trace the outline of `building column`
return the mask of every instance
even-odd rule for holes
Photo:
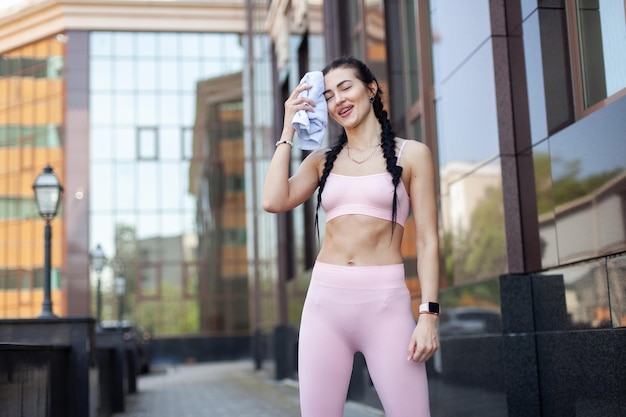
[[[66,296],[67,316],[90,316],[89,247],[89,198],[90,194],[89,157],[90,153],[89,146],[90,139],[89,120],[89,31],[68,31],[66,47],[64,75],[66,90],[63,143],[65,166],[63,205],[63,214],[65,242],[62,279],[62,287]]]

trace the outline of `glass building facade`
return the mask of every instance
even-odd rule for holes
[[[63,70],[64,64],[64,45],[62,36],[32,43],[3,54],[0,58],[0,317],[33,317],[40,313],[43,296],[44,222],[39,216],[35,202],[32,184],[45,165],[50,163],[62,184],[64,180],[63,126],[64,88]],[[59,305],[63,315],[64,296],[60,288],[60,272],[64,255],[63,219],[61,214],[51,222],[54,231],[52,237],[53,250],[51,256],[51,296],[53,304]]]
[[[111,252],[111,276],[126,278],[125,306],[134,321],[160,335],[189,334],[203,331],[248,333],[249,328],[248,305],[243,125],[242,73],[245,51],[239,34],[140,32],[90,32],[89,37],[90,179],[90,247],[100,244]],[[104,311],[104,319],[116,319],[116,310]],[[103,305],[115,307],[115,300]]]

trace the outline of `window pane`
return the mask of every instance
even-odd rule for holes
[[[113,102],[114,104],[115,120],[116,124],[121,125],[130,125],[136,122],[135,103],[135,96],[132,94],[117,94],[114,98]]]
[[[113,48],[112,45],[112,33],[108,32],[93,32],[90,36],[90,52],[92,56],[111,56]]]
[[[136,155],[136,151],[137,149],[135,135],[135,130],[131,128],[119,128],[114,130],[115,152],[115,158],[122,160],[135,160],[137,156]]]
[[[113,65],[110,59],[95,58],[91,60],[89,73],[90,75],[90,87],[92,91],[99,91],[97,90],[107,91],[111,89],[111,76],[113,72],[112,69]]]
[[[182,40],[181,45],[181,53],[182,57],[190,58],[194,58],[200,56],[200,35],[192,33],[190,34],[184,34],[180,35]]]
[[[202,78],[200,74],[201,69],[199,61],[181,62],[182,80],[183,84],[182,89],[187,92],[195,92],[197,88],[196,83]]]
[[[173,125],[180,124],[179,115],[180,108],[178,95],[174,94],[164,94],[159,98],[160,110],[160,116],[159,120],[161,125]]]
[[[138,128],[137,139],[138,159],[158,159],[158,143],[157,128]]]
[[[164,57],[178,57],[178,46],[177,48],[178,40],[178,35],[173,33],[159,33],[159,54]]]
[[[183,124],[188,125],[193,125],[196,117],[196,100],[195,93],[183,93],[181,96],[181,109],[182,113],[181,116]]]
[[[141,292],[141,296],[146,297],[154,297],[158,295],[159,280],[158,271],[157,267],[151,266],[145,266],[140,270],[141,282],[140,290]]]
[[[112,97],[108,94],[103,94],[91,93],[90,96],[90,119],[92,124],[107,124],[107,125],[112,123]]]
[[[175,210],[181,208],[182,200],[181,196],[185,193],[181,179],[180,170],[180,165],[177,163],[161,163],[160,167],[162,179],[162,183],[161,186],[163,191],[160,198],[161,202],[160,209],[167,210]]]
[[[110,129],[102,128],[94,128],[91,132],[90,151],[92,160],[110,160],[112,157],[112,132]]]
[[[167,237],[178,236],[182,236],[184,233],[182,222],[182,216],[178,213],[173,214],[165,214],[161,216],[161,236]]]
[[[142,162],[138,165],[139,169],[138,187],[139,195],[139,210],[146,210],[155,211],[158,209],[157,188],[160,187],[160,177],[157,168],[157,162]]]
[[[134,37],[132,33],[124,32],[120,32],[116,33],[113,33],[113,40],[114,52],[116,56],[122,56],[131,57],[135,55],[135,47]]]
[[[182,138],[179,128],[161,128],[159,138],[160,158],[163,160],[178,160],[182,159],[182,151],[183,147],[181,142]]]
[[[137,89],[141,91],[144,90],[152,91],[156,90],[156,74],[157,64],[155,60],[144,60],[137,62]]]
[[[136,191],[135,186],[136,186],[136,182],[134,174],[134,164],[128,163],[125,163],[116,165],[116,209],[121,210],[135,210]]]
[[[120,91],[127,91],[133,89],[134,83],[134,67],[133,62],[126,60],[121,60],[115,62],[113,66],[113,89]]]
[[[626,87],[626,27],[624,23],[625,13],[625,5],[623,1],[607,0],[578,0],[577,4],[578,8],[579,36],[585,107],[590,107]]]
[[[155,57],[157,53],[157,41],[155,33],[136,33],[137,47],[137,56],[142,57]]]
[[[185,289],[185,296],[197,296],[199,287],[198,268],[196,264],[187,264],[184,266],[185,270],[185,283],[184,281]]]
[[[137,238],[140,240],[149,240],[158,237],[160,234],[159,220],[157,215],[147,214],[143,214],[137,218]],[[141,207],[143,201],[140,198],[139,202]],[[142,242],[142,244],[147,244],[147,242]],[[140,186],[140,192],[142,189]]]
[[[91,206],[93,211],[110,210],[113,208],[113,193],[111,187],[111,179],[113,176],[113,170],[111,165],[107,163],[106,164],[92,163],[91,168],[90,183],[91,181],[90,190]]]
[[[178,62],[174,60],[167,61],[163,61],[159,64],[158,68],[159,82],[159,89],[162,91],[177,91],[181,88],[178,83]]]
[[[156,95],[150,94],[143,94],[138,97],[138,118],[137,122],[141,125],[156,125],[158,120],[157,115],[157,108],[158,100]]]

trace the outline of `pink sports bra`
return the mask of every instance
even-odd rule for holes
[[[326,213],[326,222],[343,215],[356,214],[369,216],[391,221],[394,190],[391,174],[387,172],[376,174],[360,176],[350,176],[335,174],[331,172],[328,176],[322,196],[322,207]],[[397,206],[396,223],[404,226],[409,213],[410,203],[408,194],[402,180],[397,186]],[[403,141],[398,156],[398,161],[403,148],[406,141]]]

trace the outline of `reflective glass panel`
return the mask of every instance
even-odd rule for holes
[[[548,127],[545,94],[542,53],[538,13],[534,13],[523,22],[524,56],[527,76],[526,77],[528,97],[528,106],[532,141],[537,142],[548,137]]]
[[[624,255],[609,258],[607,262],[609,283],[611,318],[613,327],[626,327],[626,256]]]
[[[159,63],[157,67],[158,69],[158,87],[162,92],[171,91],[177,91],[182,87],[179,83],[180,76],[179,73],[179,63],[175,60],[164,60]]]
[[[175,94],[163,93],[159,98],[159,112],[160,116],[159,121],[160,125],[165,126],[179,125],[182,124],[182,119],[180,116],[181,107],[180,104],[179,95]]]
[[[90,34],[90,52],[91,56],[111,56],[113,49],[113,42],[112,37],[113,33],[109,32],[94,32]]]
[[[161,234],[168,237],[175,236],[183,236],[185,231],[182,222],[184,217],[179,213],[168,213],[160,216],[161,218]]]
[[[625,6],[624,1],[604,0],[577,0],[578,25],[585,106],[589,107],[621,90],[626,88],[626,39]]]
[[[158,121],[158,104],[159,106],[158,96],[155,94],[141,93],[143,94],[138,95],[138,113],[137,124],[141,125],[150,126],[155,126]]]
[[[132,94],[117,93],[113,98],[114,120],[117,125],[131,125],[135,123],[137,119],[136,112],[136,96]]]
[[[558,265],[558,244],[557,239],[553,194],[551,164],[548,140],[537,145],[532,149],[537,205],[539,234],[540,236],[542,267],[545,268]]]
[[[135,34],[136,38],[137,46],[137,56],[142,58],[147,57],[157,57],[157,34],[148,32],[144,33],[139,32]]]
[[[149,244],[151,240],[159,236],[161,231],[160,225],[159,216],[155,214],[148,214],[145,210],[137,220],[137,238],[141,241],[140,243],[145,247]]]
[[[184,35],[184,40],[181,44],[181,57],[188,59],[197,59],[198,56],[201,56],[201,35],[192,33]]]
[[[461,284],[499,275],[508,270],[504,224],[504,213],[502,197],[502,186],[499,159],[491,164],[479,167],[464,163],[452,164],[441,170],[442,208],[442,222],[445,231],[443,255],[445,259],[447,279],[449,283]]]
[[[113,99],[110,93],[99,94],[99,93],[92,92],[90,95],[90,122],[95,125],[111,125],[113,120],[113,110],[112,112]]]
[[[178,52],[178,38],[177,34],[173,33],[158,33],[158,43],[159,41],[158,52],[161,57],[168,58],[175,58],[179,55]]]
[[[161,157],[162,160],[181,160],[183,147],[182,141],[181,128],[161,128],[159,138],[160,142],[159,145]]]
[[[623,197],[626,178],[626,120],[623,116],[626,112],[626,96],[608,106],[593,113],[550,138],[551,168],[560,264],[586,258],[614,253],[626,244],[626,208],[623,202]]]
[[[135,46],[136,45],[135,38],[135,34],[127,32],[116,32],[112,34],[113,40],[113,53],[118,57],[132,57],[136,55]]]
[[[160,165],[160,174],[162,178],[162,191],[160,197],[160,207],[164,210],[177,210],[181,209],[182,197],[187,192],[182,186],[181,171],[179,163],[168,163],[162,162]]]
[[[114,143],[115,158],[121,160],[135,160],[137,157],[136,134],[135,129],[129,128],[117,128],[113,130],[113,137],[111,138]]]
[[[440,167],[445,170],[446,165],[459,161],[469,163],[480,163],[496,157],[499,153],[497,115],[498,113],[495,94],[492,42],[488,41],[483,44],[463,65],[440,85],[436,105]]]
[[[90,185],[90,205],[92,210],[99,211],[105,211],[113,209],[113,193],[111,179],[113,176],[113,166],[109,163],[98,163],[92,162],[91,166]]]
[[[133,89],[136,83],[135,77],[136,75],[136,66],[133,61],[129,60],[115,60],[113,66],[113,71],[112,75],[113,83],[112,89],[122,92],[126,92]]]
[[[144,59],[146,60],[137,61],[136,65],[137,77],[137,81],[136,88],[141,91],[152,91],[156,90],[157,82],[157,70],[158,68],[157,61],[152,59]]]
[[[543,288],[550,297],[550,306],[544,310],[550,317],[537,317],[550,325],[546,330],[561,330],[611,327],[607,278],[607,269],[604,261],[594,261],[556,269],[545,272],[547,282]]]
[[[159,206],[158,192],[161,186],[160,182],[162,179],[158,170],[158,164],[155,162],[144,161],[137,165],[138,171],[138,198],[139,210],[156,211]]]
[[[442,83],[481,47],[491,35],[489,0],[476,0],[469,2],[465,0],[431,0],[431,18],[432,26],[434,75],[436,85]]]
[[[91,62],[90,69],[90,84],[92,91],[111,91],[112,82],[113,64],[109,58],[102,58],[94,57]]]
[[[118,163],[116,166],[116,208],[119,210],[132,210],[136,209],[137,199],[137,191],[136,186],[138,185],[135,176],[135,165],[130,163]]]

